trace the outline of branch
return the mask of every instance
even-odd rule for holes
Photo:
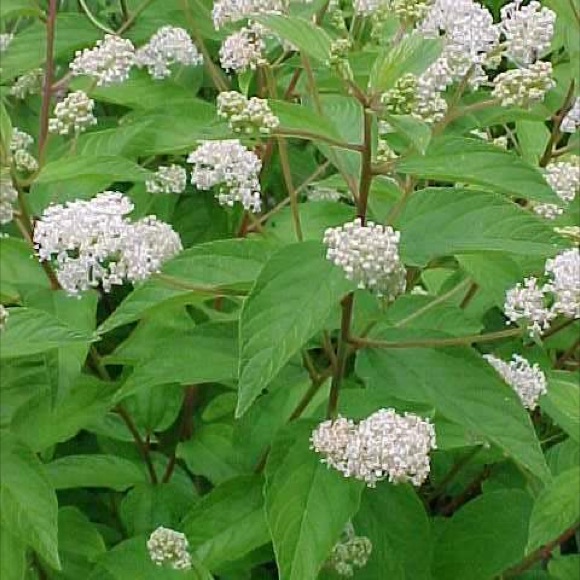
[[[102,23],[96,18],[87,5],[85,0],[78,0],[79,5],[91,23],[97,28],[107,34],[115,34],[115,31],[110,28]]]
[[[300,138],[315,141],[320,141],[339,148],[361,152],[364,150],[364,146],[360,145],[343,142],[329,137],[323,136],[311,131],[305,130],[298,130],[280,127],[276,129],[273,133],[275,136]]]

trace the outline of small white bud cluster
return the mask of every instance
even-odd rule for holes
[[[578,248],[573,248],[562,252],[552,259],[546,261],[544,275],[548,281],[542,285],[536,277],[525,278],[523,284],[519,283],[507,291],[504,307],[504,311],[509,323],[522,320],[526,322],[531,337],[540,335],[548,329],[555,318],[559,315],[575,319],[580,318],[580,252]]]
[[[393,0],[392,4],[392,8],[397,17],[404,23],[414,24],[425,18],[429,11],[434,0]]]
[[[568,226],[554,227],[554,231],[560,235],[568,238],[576,244],[580,244],[580,226],[574,225],[572,226]]]
[[[219,51],[219,57],[221,65],[226,71],[233,71],[237,73],[245,72],[247,70],[254,70],[259,66],[267,62],[264,53],[266,49],[266,45],[264,39],[264,27],[254,23],[232,34],[225,39],[222,44]]]
[[[13,127],[10,148],[12,156],[12,161],[17,171],[32,173],[38,169],[38,162],[27,149],[35,142],[32,136],[16,127]]]
[[[215,29],[218,30],[226,24],[248,18],[253,15],[262,14],[283,14],[287,12],[289,3],[288,0],[215,0],[212,11],[212,17]]]
[[[128,79],[131,69],[135,63],[135,50],[131,41],[108,33],[104,38],[98,41],[93,48],[89,48],[76,52],[74,60],[69,64],[73,76],[86,75],[96,80],[97,86],[104,86],[121,83]]]
[[[8,173],[3,173],[0,177],[0,225],[4,225],[12,221],[14,214],[13,204],[18,200],[18,193],[14,186],[11,178]]]
[[[356,282],[359,288],[367,288],[388,299],[392,300],[404,291],[406,272],[399,255],[399,247],[400,233],[395,231],[389,226],[385,226],[371,222],[363,225],[361,219],[357,218],[352,222],[348,222],[341,226],[327,229],[324,235],[323,241],[328,247],[326,257],[332,262],[343,269],[347,278]]]
[[[349,522],[345,527],[340,539],[333,548],[331,554],[326,563],[327,567],[334,569],[337,574],[348,578],[353,577],[356,568],[359,569],[365,567],[372,552],[372,543],[368,537],[364,536],[357,536],[351,522]]]
[[[413,73],[406,73],[396,81],[394,87],[381,95],[381,102],[388,113],[402,115],[410,114],[413,112],[418,84],[418,79]]]
[[[502,106],[516,106],[524,108],[528,108],[537,103],[541,102],[548,91],[555,87],[555,83],[552,77],[552,64],[549,62],[538,61],[525,68],[521,68],[511,69],[499,74],[494,80],[494,87],[492,93],[493,97],[500,100]]]
[[[355,14],[362,16],[368,16],[376,14],[386,9],[389,3],[388,0],[354,0],[353,7]]]
[[[44,75],[44,71],[40,68],[36,68],[17,78],[14,84],[10,87],[9,94],[17,99],[22,100],[26,99],[27,96],[36,94],[40,92]]]
[[[561,124],[561,131],[565,133],[575,133],[580,127],[580,97],[577,97],[572,107],[568,112],[564,118]]]
[[[221,205],[233,206],[234,202],[240,202],[245,209],[254,212],[259,212],[261,205],[261,189],[259,179],[259,175],[261,168],[261,161],[257,155],[243,146],[237,138],[232,140],[202,141],[198,149],[189,155],[187,161],[193,165],[191,178],[191,182],[198,190],[208,190],[216,187],[215,196]]]
[[[0,332],[4,332],[9,316],[9,310],[5,308],[3,304],[0,304]]]
[[[163,26],[151,37],[148,43],[136,51],[135,58],[137,66],[146,67],[150,75],[155,79],[163,79],[171,75],[171,66],[175,64],[186,66],[196,66],[203,63],[203,57],[200,53],[185,29],[171,26]]]
[[[272,112],[268,104],[267,100],[256,97],[247,98],[242,94],[236,91],[226,91],[219,94],[217,98],[217,112],[220,117],[227,120],[231,129],[236,133],[251,134],[257,131],[262,134],[270,134],[272,130],[279,126],[279,119]]]
[[[541,6],[540,2],[534,0],[524,6],[522,0],[514,0],[501,8],[501,20],[499,27],[504,39],[505,55],[519,65],[528,65],[536,61],[550,46],[554,32],[556,13],[546,7]]]
[[[184,534],[171,529],[160,526],[151,534],[147,542],[147,547],[151,559],[156,565],[161,566],[167,565],[176,570],[187,570],[191,569],[192,565],[191,557],[188,550],[189,544]]]
[[[318,425],[311,435],[311,448],[324,456],[322,462],[342,473],[346,477],[352,477],[365,482],[370,487],[375,487],[377,482],[386,479],[395,484],[409,482],[419,487],[426,479],[430,471],[430,451],[436,448],[435,430],[429,420],[425,420],[413,414],[398,415],[394,409],[381,409],[357,424],[351,420],[340,417],[333,421],[328,420]]]
[[[158,221],[155,216],[149,216],[133,223],[125,216],[133,210],[133,203],[119,192],[104,192],[89,200],[77,200],[61,205],[50,205],[37,222],[34,231],[34,241],[40,261],[53,261],[60,284],[71,296],[101,284],[104,291],[109,292],[113,285],[122,285],[124,281],[135,282],[145,279],[159,270],[165,261],[181,251],[182,247],[178,236],[168,224]]]
[[[93,114],[94,102],[85,92],[79,90],[71,93],[55,106],[54,115],[49,121],[49,132],[56,133],[62,135],[67,135],[71,133],[77,135],[84,131],[89,127],[96,124],[97,120]]]
[[[160,193],[164,194],[175,193],[179,194],[186,190],[187,174],[186,169],[176,164],[168,166],[159,166],[152,178],[146,181],[146,188],[149,193]]]
[[[572,161],[564,161],[552,163],[546,168],[545,179],[563,203],[564,209],[555,204],[538,204],[534,206],[534,211],[539,215],[548,219],[553,219],[562,214],[564,210],[574,199],[580,190],[580,158],[574,157]]]
[[[6,51],[14,38],[14,34],[10,33],[0,33],[0,53],[2,53]]]
[[[517,394],[525,408],[532,410],[536,408],[539,397],[547,393],[547,383],[545,375],[538,364],[531,365],[529,361],[518,354],[513,354],[511,362],[506,362],[492,355],[488,354],[483,356],[499,374],[503,379]]]
[[[317,186],[313,186],[308,188],[306,196],[308,201],[315,202],[330,201],[334,202],[339,201],[341,197],[341,193],[335,189],[329,187]]]

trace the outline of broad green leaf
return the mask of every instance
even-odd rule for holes
[[[387,115],[385,117],[389,124],[405,142],[412,146],[419,154],[424,154],[431,140],[431,128],[424,122],[410,115]]]
[[[5,20],[5,19],[14,18],[25,16],[40,16],[42,13],[39,6],[32,0],[3,0],[0,6],[0,19]]]
[[[580,580],[580,554],[569,554],[564,556],[558,556],[551,558],[548,564],[548,569],[550,576],[550,580]]]
[[[49,281],[29,244],[24,240],[12,237],[0,237],[0,285],[10,284],[19,291],[29,290],[34,287],[39,288],[50,288]]]
[[[152,131],[151,127],[152,123],[148,121],[101,130],[91,131],[79,136],[76,149],[79,155],[84,157],[91,156],[100,157],[105,156],[130,157],[137,157],[144,147],[148,147]]]
[[[194,554],[209,570],[214,571],[228,563],[239,559],[255,549],[269,542],[269,534],[265,518],[262,493],[262,479],[256,476],[244,476],[235,478],[216,487],[190,510],[185,516],[182,526]]]
[[[0,349],[0,358],[20,357],[39,353],[68,344],[93,342],[94,338],[91,333],[84,332],[76,330],[62,323],[56,318],[41,310],[29,308],[12,308],[10,312],[9,321],[3,334]]]
[[[40,452],[56,444],[72,438],[82,429],[92,422],[105,415],[112,404],[112,397],[114,390],[114,385],[100,381],[90,376],[83,376],[60,401],[55,404],[53,394],[48,391],[43,391],[19,408],[12,418],[11,429],[17,435],[35,452]]]
[[[8,156],[12,134],[12,123],[3,101],[0,101],[0,156],[4,162],[5,156]]]
[[[244,239],[223,240],[197,245],[184,251],[164,265],[163,273],[192,287],[205,288],[212,291],[219,289],[235,288],[246,289],[253,283],[264,264],[276,249],[276,245],[262,240]],[[140,318],[154,308],[168,301],[191,295],[193,291],[185,288],[170,287],[160,281],[150,280],[136,288],[101,326],[99,330],[104,333]]]
[[[27,564],[26,557],[26,544],[21,540],[14,536],[9,528],[1,526],[0,529],[0,577],[4,580],[21,580],[25,577]]]
[[[565,430],[571,438],[580,443],[580,388],[577,373],[570,373],[559,371],[552,371],[548,376],[548,386],[546,395],[540,399],[540,406],[561,428]]]
[[[142,361],[123,385],[116,397],[118,401],[141,388],[172,383],[179,383],[185,385],[213,382],[231,381],[237,377],[237,345],[235,325],[228,323],[208,323],[193,328],[190,332],[174,337],[159,346],[155,358]]]
[[[266,512],[281,580],[314,580],[341,534],[346,524],[358,509],[363,483],[346,479],[337,472],[322,464],[318,455],[309,448],[309,438],[315,424],[309,421],[302,421],[293,425],[275,440],[266,467],[266,483],[265,490]]]
[[[46,464],[45,471],[48,478],[55,489],[67,489],[83,487],[103,487],[123,491],[141,482],[146,481],[146,475],[145,471],[129,460],[113,455],[94,455],[67,455]]]
[[[3,432],[1,440],[0,464],[2,477],[0,484],[0,515],[2,528],[7,529],[17,539],[33,548],[51,567],[59,569],[60,565],[57,549],[57,498],[49,480],[44,473],[40,461],[29,449],[9,433]]]
[[[580,488],[580,468],[576,466],[559,474],[544,488],[534,503],[529,524],[529,534],[526,551],[530,553],[545,544],[556,539],[569,528],[580,523],[580,496],[577,492]]]
[[[94,560],[106,552],[105,542],[94,524],[89,520],[85,514],[75,507],[69,506],[60,509],[58,515],[58,529],[59,551],[62,563],[62,579],[73,580],[86,576],[92,569]]]
[[[280,15],[271,14],[273,15],[258,15],[253,18],[278,35],[279,37],[297,47],[306,54],[326,64],[330,55],[330,46],[332,41],[329,35],[325,31],[308,20],[294,16]]]
[[[523,559],[527,535],[528,522],[532,508],[532,500],[525,492],[517,490],[507,490],[487,493],[470,502],[458,511],[445,525],[435,544],[433,563],[433,576],[435,580],[463,580],[467,578],[474,580],[489,580]]]
[[[377,58],[371,73],[370,84],[375,91],[382,92],[392,88],[400,77],[406,74],[420,75],[438,58],[442,48],[442,43],[437,39],[427,39],[418,33],[404,37],[400,42],[389,48]]]
[[[392,580],[430,580],[432,545],[430,525],[424,506],[419,497],[410,485],[393,485],[385,483],[378,485],[376,489],[365,489],[362,496],[360,509],[353,522],[356,535],[368,537],[372,543],[372,551],[366,566],[356,571],[355,578],[362,580],[375,580],[379,578],[388,578]]]
[[[573,439],[569,438],[549,448],[546,453],[546,458],[551,471],[554,475],[558,475],[580,464],[580,444]]]
[[[250,472],[252,466],[245,462],[242,454],[234,447],[233,434],[233,426],[226,424],[216,423],[202,426],[190,440],[178,444],[177,451],[177,456],[184,460],[190,471],[197,475],[202,475],[215,485],[220,484],[234,477]]]
[[[546,257],[555,253],[559,238],[546,223],[500,195],[478,191],[450,188],[429,188],[413,194],[397,222],[397,226],[401,231],[401,254],[406,263],[424,266],[433,258],[475,252],[499,252]]]
[[[161,525],[171,528],[176,530],[183,516],[197,499],[192,485],[185,487],[173,478],[170,482],[154,485],[150,483],[139,483],[129,490],[121,502],[120,515],[124,525],[130,535],[136,535],[149,533]]]
[[[522,154],[522,158],[529,163],[533,165],[537,165],[546,147],[550,136],[550,132],[544,123],[537,122],[526,120],[521,120],[516,122],[516,128],[517,138]]]
[[[244,303],[240,323],[240,355],[237,416],[241,416],[293,355],[300,349],[307,340],[323,327],[330,313],[337,308],[341,298],[353,286],[345,278],[343,272],[324,259],[324,250],[321,244],[314,242],[305,242],[288,246],[274,255],[260,273],[250,294]]]
[[[175,570],[168,566],[158,566],[151,559],[146,546],[148,536],[143,535],[134,537],[120,543],[97,559],[95,567],[87,580],[133,580],[137,579],[142,580],[213,580],[211,574],[196,559],[192,559],[192,568],[188,570]]]
[[[402,159],[397,163],[396,171],[422,178],[456,182],[484,187],[496,192],[520,198],[557,204],[561,203],[538,169],[527,163],[513,153],[504,150],[492,144],[486,143],[480,140],[444,136],[432,140],[424,156],[414,155]]]
[[[463,426],[473,433],[487,438],[498,446],[537,477],[543,480],[549,479],[549,472],[529,417],[515,393],[505,385],[487,362],[472,349],[464,347],[428,348],[366,349],[360,353],[357,362],[357,373],[365,382],[368,388],[409,401],[426,403],[432,405],[447,418]],[[403,342],[424,336],[417,331],[392,330],[379,332],[375,337]]]

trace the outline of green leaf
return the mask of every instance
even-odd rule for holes
[[[147,480],[145,471],[129,460],[113,455],[94,455],[68,455],[55,460],[45,466],[45,471],[50,481],[55,489],[67,489],[83,487],[103,487],[123,491],[136,484]]]
[[[258,15],[253,18],[275,33],[281,38],[289,42],[300,49],[304,53],[326,64],[330,55],[331,38],[324,30],[310,21],[305,19],[293,16],[271,14],[273,15]]]
[[[505,385],[487,362],[472,349],[465,347],[366,349],[360,353],[357,362],[357,372],[370,389],[378,390],[404,400],[429,404],[433,406],[447,418],[463,426],[473,433],[487,438],[540,479],[547,480],[550,476],[530,419],[514,392]],[[378,333],[376,337],[399,341],[422,337],[422,333],[391,329]]]
[[[375,489],[367,489],[363,492],[360,509],[353,521],[355,532],[358,536],[366,536],[371,540],[373,548],[367,565],[356,572],[355,577],[361,580],[375,580],[379,578],[389,578],[389,580],[430,580],[432,545],[430,523],[423,504],[416,493],[410,485],[393,485],[385,483],[380,485]]]
[[[580,389],[577,374],[558,371],[553,371],[548,374],[548,381],[547,394],[540,399],[540,406],[561,428],[565,430],[571,438],[580,443]]]
[[[550,132],[544,123],[525,120],[516,121],[516,126],[517,140],[521,150],[523,159],[534,166],[538,164],[548,142],[550,136]]]
[[[580,554],[569,554],[569,555],[551,558],[548,564],[548,569],[550,576],[550,580],[580,580]]]
[[[479,140],[444,136],[432,140],[424,156],[414,155],[402,159],[397,163],[396,171],[426,179],[432,179],[470,184],[488,188],[496,192],[525,199],[560,204],[560,200],[546,182],[539,170],[524,161],[512,152],[506,151],[494,145]]]
[[[14,537],[32,547],[52,568],[60,569],[60,564],[57,549],[57,499],[53,489],[37,457],[11,434],[4,432],[0,441],[1,448],[0,457],[0,471],[2,475],[0,486],[0,520],[3,529],[8,529]]]
[[[25,578],[27,565],[26,556],[26,544],[14,536],[8,528],[0,526],[0,575],[3,580],[21,580]]]
[[[164,265],[163,273],[190,286],[214,290],[232,288],[249,289],[264,264],[277,248],[275,244],[259,239],[222,240],[197,245],[184,251]],[[99,330],[103,333],[108,332],[119,326],[132,322],[168,301],[193,294],[192,290],[169,287],[156,280],[150,280],[136,288],[101,326]]]
[[[35,257],[30,245],[24,240],[11,237],[0,237],[0,280],[3,287],[6,284],[10,284],[20,291],[29,290],[33,287],[50,288],[50,284],[37,258]]]
[[[188,441],[179,443],[177,449],[177,457],[184,460],[187,466],[192,473],[203,476],[216,485],[242,474],[251,471],[251,466],[244,462],[243,456],[233,445],[233,429],[231,425],[217,423],[203,426],[197,431],[195,436]]]
[[[431,128],[424,122],[410,115],[386,115],[385,118],[393,129],[410,145],[419,153],[423,155],[426,151],[431,139]]]
[[[442,47],[441,41],[437,39],[427,39],[417,33],[405,37],[398,43],[388,49],[378,57],[371,72],[370,85],[376,92],[382,92],[392,88],[397,80],[404,74],[420,75],[439,57]]]
[[[40,16],[42,12],[37,4],[31,0],[4,0],[0,6],[0,19],[5,20],[22,16]]]
[[[346,479],[321,463],[319,456],[309,449],[309,437],[316,424],[303,421],[295,424],[274,442],[266,468],[266,483],[265,490],[266,512],[281,580],[314,580],[328,557],[333,546],[338,540],[346,524],[358,509],[363,483]]]
[[[352,284],[347,281],[341,271],[324,258],[324,250],[321,244],[313,242],[305,242],[288,246],[274,255],[261,272],[250,294],[244,303],[240,323],[240,356],[237,416],[241,416],[280,370],[311,336],[322,329],[329,315],[338,305],[341,297],[352,288]]]
[[[580,468],[576,465],[574,468],[564,471],[553,479],[542,491],[534,503],[529,524],[529,535],[526,550],[528,554],[556,538],[570,527],[579,523],[580,517],[580,496],[577,492],[580,488]]]
[[[501,252],[524,255],[535,255],[546,257],[554,254],[558,238],[551,226],[498,194],[452,188],[430,188],[413,193],[398,221],[397,227],[401,230],[401,254],[406,263],[424,266],[433,258],[475,252]]]
[[[155,357],[141,362],[116,395],[116,400],[120,400],[141,388],[172,383],[179,383],[185,385],[233,380],[237,377],[237,355],[236,326],[230,323],[208,323],[193,328],[190,332],[171,337],[168,341],[160,344]],[[183,356],[184,351],[188,353],[187,357]]]
[[[489,580],[522,559],[527,538],[527,526],[532,507],[532,500],[526,493],[515,489],[487,493],[471,501],[457,512],[445,525],[435,544],[433,564],[433,576],[435,580],[463,580],[467,578],[474,580]]]
[[[10,117],[7,112],[3,101],[0,101],[0,155],[4,161],[5,155],[7,158],[10,148],[10,144],[12,136],[12,126]]]
[[[235,478],[216,487],[190,510],[184,518],[182,526],[194,554],[209,570],[214,571],[226,564],[241,558],[255,549],[269,542],[269,535],[264,513],[262,491],[262,479],[256,476],[244,476]]]
[[[83,332],[73,329],[62,323],[58,319],[43,311],[31,308],[12,308],[10,312],[9,321],[3,334],[0,350],[0,358],[20,357],[39,353],[68,344],[83,343],[91,343],[94,339],[91,333]]]

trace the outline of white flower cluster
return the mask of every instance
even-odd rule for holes
[[[339,201],[341,197],[341,193],[335,189],[329,187],[317,186],[313,186],[309,188],[308,187],[307,196],[308,201],[317,202],[326,201],[330,201],[334,202]]]
[[[168,166],[159,166],[152,178],[146,181],[146,188],[149,193],[161,193],[165,194],[172,193],[183,193],[186,187],[187,177],[186,169],[176,164]]]
[[[147,546],[151,560],[158,566],[167,565],[176,570],[190,570],[192,565],[191,557],[188,550],[189,544],[184,534],[171,529],[160,526],[151,534],[147,542]]]
[[[93,48],[89,48],[76,52],[74,60],[70,63],[70,70],[74,76],[85,75],[89,76],[96,80],[97,86],[104,86],[121,83],[128,79],[131,69],[135,63],[135,50],[131,41],[108,33],[103,39],[99,40]]]
[[[214,27],[218,30],[226,24],[232,22],[236,22],[240,20],[245,19],[257,14],[283,14],[287,12],[289,3],[288,0],[216,0],[213,5],[212,16]]]
[[[261,168],[261,162],[257,155],[247,149],[236,139],[230,140],[202,141],[198,149],[189,155],[187,161],[193,165],[191,179],[192,184],[199,190],[208,190],[216,187],[215,195],[221,205],[231,206],[236,202],[240,202],[247,211],[259,212],[261,205],[261,189],[259,179],[259,175]]]
[[[264,27],[254,23],[228,36],[223,42],[219,51],[219,57],[221,65],[226,71],[233,71],[237,73],[245,72],[247,70],[254,70],[259,66],[267,62],[264,56],[266,48],[264,37]]]
[[[353,577],[356,568],[363,568],[367,563],[372,551],[372,543],[368,537],[356,535],[353,525],[349,522],[345,527],[340,539],[333,548],[331,554],[326,563],[326,566],[333,569],[338,575],[346,577]]]
[[[393,483],[411,482],[414,486],[420,486],[426,479],[430,471],[430,451],[436,448],[435,430],[429,420],[425,420],[413,414],[398,415],[394,409],[381,409],[357,424],[353,421],[342,417],[320,423],[311,436],[311,448],[324,456],[322,462],[342,473],[346,477],[352,477],[366,482],[369,487],[374,487],[378,481],[386,479]]]
[[[0,53],[2,53],[6,51],[14,38],[14,35],[11,33],[0,33]]]
[[[573,133],[580,128],[580,97],[577,97],[571,109],[566,115],[563,120],[561,124],[561,131],[565,133]]]
[[[0,304],[0,332],[4,331],[7,322],[9,317],[9,313],[8,309],[5,308],[4,305]]]
[[[77,135],[84,131],[89,127],[96,124],[97,120],[93,114],[94,102],[85,92],[79,90],[71,93],[55,106],[54,115],[49,121],[49,132],[56,133],[62,135],[67,135],[71,133]]]
[[[171,66],[175,64],[186,66],[196,66],[203,63],[203,58],[185,29],[171,26],[163,26],[152,36],[147,44],[137,50],[135,56],[136,64],[141,67],[146,67],[150,75],[155,79],[163,79],[171,75]]]
[[[392,0],[392,8],[397,17],[403,22],[412,24],[421,21],[428,13],[435,0]]]
[[[514,0],[501,8],[501,21],[499,27],[504,39],[504,47],[506,56],[519,65],[528,65],[536,61],[550,46],[554,32],[556,13],[546,7],[541,6],[540,2],[534,0],[524,6],[522,0]]]
[[[504,311],[509,323],[524,320],[531,336],[540,335],[550,327],[552,321],[559,315],[571,318],[580,318],[580,252],[578,248],[573,248],[562,252],[552,259],[547,260],[544,274],[548,282],[543,284],[535,277],[525,278],[523,284],[519,283],[507,291],[504,307]]]
[[[159,270],[163,263],[182,249],[179,237],[168,224],[158,221],[155,216],[149,216],[133,223],[125,216],[133,210],[133,203],[119,192],[104,192],[89,200],[76,200],[63,205],[53,205],[48,207],[36,224],[34,232],[34,241],[40,261],[54,261],[58,281],[67,292],[74,295],[100,284],[105,292],[110,291],[113,285],[122,285],[125,280],[132,282],[143,280]]]
[[[18,194],[8,173],[0,175],[0,225],[4,225],[12,221],[14,214],[13,204],[18,200]]]
[[[493,97],[500,100],[502,106],[515,106],[527,108],[543,100],[546,93],[556,86],[552,76],[552,64],[549,62],[538,61],[525,68],[521,68],[511,69],[499,74],[494,80],[494,87],[492,93]]]
[[[529,361],[520,355],[514,354],[510,362],[506,362],[492,355],[488,354],[483,356],[494,368],[508,385],[516,392],[522,403],[527,409],[532,410],[536,408],[539,397],[547,393],[547,383],[545,375],[538,364],[531,365]]]
[[[324,235],[323,241],[328,247],[326,257],[335,264],[343,269],[348,279],[357,282],[359,288],[366,288],[386,297],[390,301],[405,290],[406,272],[399,255],[399,247],[400,233],[395,231],[389,226],[385,226],[371,222],[363,225],[361,219],[357,218],[352,222],[348,222],[341,226],[327,229]]]
[[[12,96],[20,100],[24,100],[29,95],[37,94],[41,88],[44,75],[44,71],[40,68],[36,68],[19,77],[10,88],[9,93]]]
[[[16,127],[12,128],[12,134],[10,146],[10,150],[12,155],[12,162],[18,171],[32,173],[38,169],[38,163],[37,161],[28,150],[34,141],[32,136]]]
[[[571,161],[564,161],[552,163],[546,168],[545,179],[566,207],[572,202],[580,190],[580,159],[576,157]],[[534,211],[539,215],[548,219],[553,219],[562,214],[565,209],[554,204],[538,204],[534,206]]]
[[[247,98],[239,92],[233,91],[226,91],[219,94],[217,98],[217,110],[218,116],[227,120],[231,129],[236,133],[251,134],[257,131],[262,134],[270,134],[273,130],[279,126],[279,119],[274,115],[269,106],[267,100],[256,97]]]

